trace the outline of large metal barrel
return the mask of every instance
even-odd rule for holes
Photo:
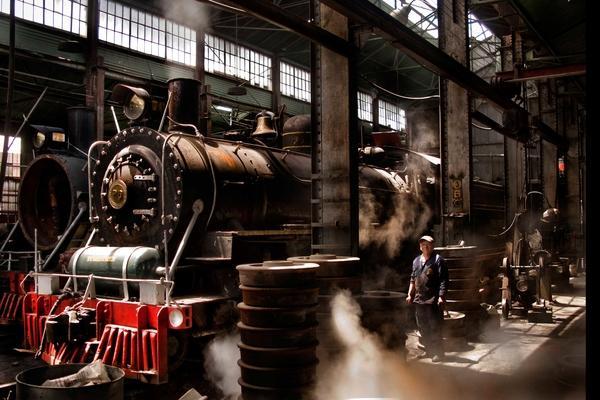
[[[75,373],[88,364],[61,364],[34,368],[23,371],[16,376],[16,400],[122,400],[124,397],[124,371],[119,368],[106,365],[109,376],[111,380],[110,382],[87,386],[62,388],[42,386],[45,381],[49,379],[54,379]]]
[[[405,355],[405,350],[406,334],[408,322],[408,308],[406,302],[407,293],[382,290],[373,290],[371,291],[366,291],[356,298],[362,309],[361,321],[363,326],[370,331],[376,333],[385,347],[392,349],[398,349]]]
[[[445,341],[445,351],[454,351],[463,348],[467,343],[467,326],[465,322],[465,315],[466,314],[454,311],[444,312],[444,319],[442,327],[442,335]]]
[[[35,158],[27,168],[20,183],[18,208],[19,222],[25,238],[30,244],[34,246],[35,233],[37,229],[37,245],[40,250],[53,250],[61,236],[79,212],[78,204],[81,200],[87,202],[87,181],[85,169],[85,162],[84,158],[53,154],[44,154]]]

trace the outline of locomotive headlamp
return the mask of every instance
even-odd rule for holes
[[[172,328],[177,328],[181,326],[184,322],[185,319],[183,314],[181,310],[175,309],[171,309],[169,313],[169,323]]]
[[[136,121],[146,116],[147,113],[150,107],[150,94],[144,89],[122,84],[117,84],[113,89],[112,94],[112,98],[122,106],[125,116],[132,121]]]

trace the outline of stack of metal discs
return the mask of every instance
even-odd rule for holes
[[[319,324],[317,331],[317,336],[319,343],[318,354],[321,359],[328,358],[340,353],[343,347],[336,334],[333,322],[331,306],[331,301],[337,292],[343,289],[347,290],[353,295],[359,295],[362,291],[362,284],[360,259],[358,257],[338,256],[331,254],[315,254],[309,256],[289,257],[288,261],[317,263],[320,267],[317,271],[317,280],[319,288],[319,303],[317,311],[317,317]]]
[[[481,258],[476,246],[447,246],[445,247],[436,247],[435,251],[439,253],[446,261],[449,273],[449,287],[446,298],[447,298],[446,309],[450,311],[458,311],[465,314],[465,321],[468,336],[476,337],[479,333],[479,320],[481,316],[481,302],[479,290],[482,275],[481,270]]]
[[[287,261],[267,261],[263,263],[238,265],[238,269],[243,302],[238,304],[241,320],[238,324],[241,340],[239,346],[241,358],[238,363],[241,369],[240,382],[243,400],[264,399],[304,399],[315,383],[318,360],[316,353],[317,343],[317,321],[316,314],[319,291],[316,280],[319,264]]]

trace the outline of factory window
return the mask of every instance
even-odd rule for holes
[[[438,27],[437,2],[430,0],[416,0],[409,3],[409,4],[401,8],[407,14],[408,21],[407,26],[412,29],[421,34],[421,35],[426,34],[434,38],[438,38]]]
[[[487,27],[476,18],[473,14],[469,13],[468,17],[469,27],[469,40],[470,54],[471,70],[483,78],[492,78],[496,72],[500,70],[500,47],[501,43],[499,38],[494,35]]]
[[[196,31],[188,27],[167,21],[166,48],[166,55],[167,59],[188,65],[195,66],[196,64]]]
[[[359,119],[372,122],[373,118],[372,107],[372,103],[373,99],[371,95],[358,91],[358,117]]]
[[[243,79],[252,85],[271,90],[272,85],[271,74],[271,58],[268,56],[240,45],[206,33],[205,38],[205,68],[206,72],[223,74]]]
[[[100,40],[147,54],[163,58],[191,66],[196,66],[196,32],[190,28],[174,23],[156,15],[139,10],[114,1],[99,0],[99,29],[98,34]]]
[[[14,138],[9,141],[10,146],[7,157],[7,165],[4,183],[2,200],[0,203],[0,214],[1,222],[12,222],[11,216],[16,216],[17,210],[18,193],[20,177],[20,164],[21,142],[21,138]],[[4,141],[4,136],[0,135],[0,158],[1,156],[1,149],[3,149]]]
[[[394,104],[381,100],[379,100],[379,124],[387,126],[391,128],[391,129],[405,131],[406,129],[406,120],[405,111],[398,106]]]
[[[87,34],[87,0],[55,0],[51,1],[47,0],[15,0],[15,16],[19,18],[80,35],[85,37]],[[10,14],[10,0],[0,0],[0,11],[6,14]]]
[[[310,102],[311,98],[311,80],[310,71],[299,68],[281,61],[280,66],[280,76],[281,94],[305,101]]]

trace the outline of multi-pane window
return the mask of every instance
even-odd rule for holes
[[[195,66],[196,62],[196,31],[190,28],[167,20],[166,25],[166,59],[189,65]]]
[[[372,103],[373,99],[371,95],[359,91],[357,96],[358,102],[358,117],[359,119],[372,122],[373,117],[372,108]]]
[[[38,23],[51,27],[80,35],[85,37],[87,34],[87,0],[15,0],[15,17]],[[0,0],[0,11],[6,14],[10,13],[10,0]]]
[[[205,72],[218,73],[240,78],[247,81],[252,85],[271,90],[272,85],[271,73],[272,74],[271,58],[266,55],[229,41],[206,33],[205,38]]]
[[[159,16],[130,7],[114,1],[99,0],[99,39],[103,41],[128,48],[137,51],[192,66],[196,65],[196,32],[190,28],[175,23]]]
[[[469,26],[471,70],[479,75],[483,78],[491,78],[500,67],[500,39],[493,34],[485,25],[476,18],[473,14],[469,13],[468,18]]]
[[[305,101],[309,102],[311,99],[311,88],[310,71],[299,68],[281,61],[280,66],[280,86],[281,94]]]
[[[381,100],[379,100],[379,124],[391,127],[391,129],[405,131],[406,129],[406,118],[405,111],[398,106],[392,103]]]
[[[16,214],[17,208],[18,193],[20,177],[20,164],[21,142],[21,138],[11,138],[9,141],[10,147],[7,156],[7,165],[4,183],[2,200],[0,203],[0,214]],[[0,135],[0,149],[2,149],[4,144],[4,136]],[[0,153],[0,160],[1,158],[1,151]]]

